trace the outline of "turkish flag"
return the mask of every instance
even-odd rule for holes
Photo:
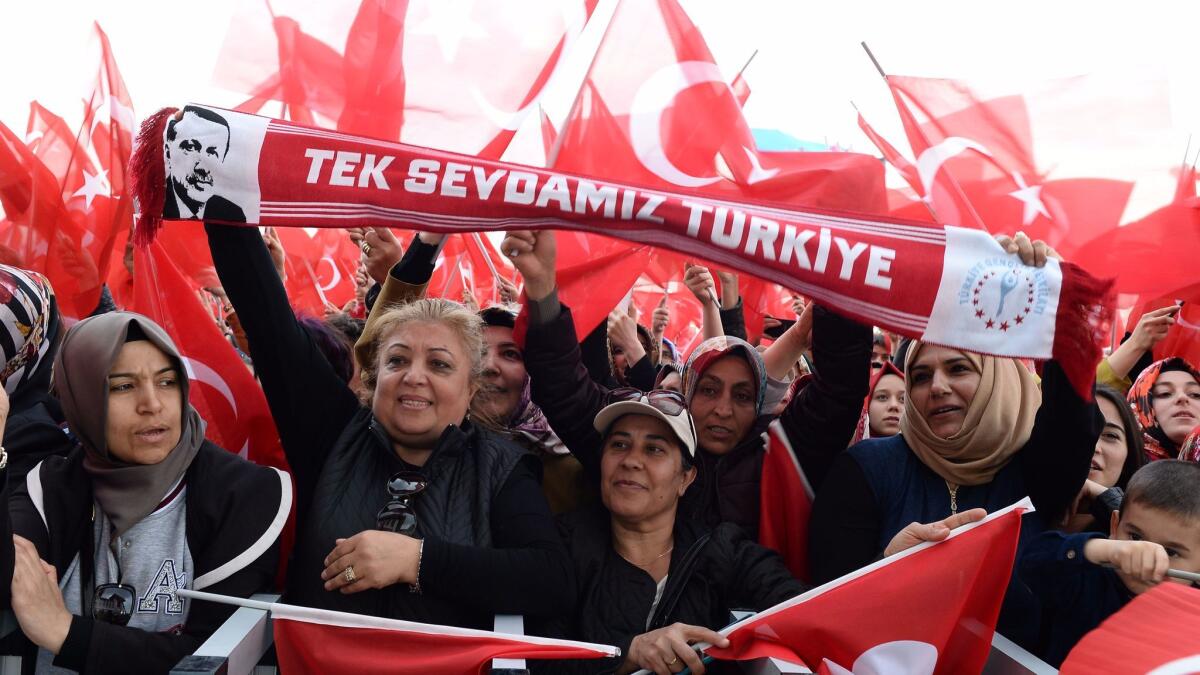
[[[1151,297],[1166,296],[1196,283],[1195,261],[1200,259],[1200,205],[1191,205],[1186,202],[1175,202],[1161,208],[1144,217],[1091,240],[1078,249],[1071,259],[1098,277],[1116,277],[1115,290],[1120,293]]]
[[[240,109],[254,111],[270,100],[282,101],[293,121],[499,160],[524,118],[533,112],[539,97],[566,57],[595,9],[597,0],[516,0],[500,3],[466,3],[435,0],[364,0],[356,5],[278,0],[264,7],[259,3],[245,3],[234,17],[222,48],[214,78],[220,86],[252,96]]]
[[[929,673],[980,673],[989,654],[996,622],[1011,573],[1019,535],[1021,514],[1033,508],[1027,499],[1015,505],[989,515],[984,521],[953,530],[949,538],[939,543],[922,544],[882,560],[723,629],[721,633],[731,642],[728,648],[709,647],[704,651],[718,659],[741,660],[769,657],[820,665],[826,672],[842,675],[850,672]],[[888,664],[887,670],[867,670],[881,662]]]
[[[4,262],[44,274],[55,289],[60,309],[65,317],[77,319],[88,315],[96,306],[100,293],[101,281],[95,261],[83,246],[85,235],[82,220],[77,212],[69,211],[63,202],[61,180],[9,129],[0,123],[0,205],[4,207],[5,220],[0,228],[0,242]]]
[[[240,358],[229,341],[222,335],[196,294],[197,287],[187,280],[171,260],[166,250],[156,241],[150,246],[136,248],[134,291],[134,302],[129,309],[151,318],[171,336],[179,350],[192,386],[189,393],[190,402],[208,423],[206,436],[215,443],[256,463],[288,470],[276,429],[263,394],[250,369]]]
[[[654,187],[689,190],[713,196],[783,202],[793,205],[882,213],[886,211],[882,165],[873,157],[849,153],[759,152],[742,113],[739,96],[725,80],[699,31],[675,0],[618,4],[571,115],[563,125],[560,150],[552,166],[556,169]],[[586,334],[623,297],[647,263],[648,247],[623,243],[626,259],[581,279],[581,283],[595,287],[598,278],[610,292],[587,316],[577,316],[577,327]],[[746,304],[747,324],[760,333],[762,315]],[[570,301],[572,308],[584,309],[580,302]],[[565,297],[574,289],[563,287]],[[739,84],[741,95],[749,92]]]
[[[1100,673],[1152,673],[1156,675],[1181,675],[1200,672],[1200,634],[1194,629],[1200,616],[1200,591],[1175,583],[1162,583],[1137,597],[1087,635],[1072,649],[1059,672],[1065,675]],[[1169,626],[1180,630],[1157,630],[1153,628]]]
[[[661,283],[647,275],[643,275],[634,286],[632,293],[632,300],[639,313],[638,322],[648,328],[652,327],[654,311],[665,298],[670,318],[664,337],[670,340],[679,352],[681,360],[697,344],[702,340],[702,318],[700,304],[682,282],[682,272],[674,277]]]
[[[275,647],[281,672],[298,674],[353,673],[360,675],[455,673],[483,673],[492,659],[593,659],[619,655],[618,648],[604,645],[418,623],[281,604],[271,605]]]
[[[915,157],[916,183],[910,171],[904,174],[918,194],[934,208],[938,222],[1007,233],[1022,230],[1035,239],[1043,239],[1072,261],[1074,252],[1082,243],[1115,229],[1120,224],[1135,182],[1166,170],[1157,156],[1171,126],[1165,83],[1093,76],[1067,79],[1027,86],[1020,92],[983,93],[961,81],[888,75],[888,82]],[[1094,123],[1082,124],[1089,112],[1100,109],[1106,113]]]
[[[272,9],[281,3],[243,2],[232,19],[219,54],[213,77],[214,83],[225,89],[246,94],[252,97],[234,109],[257,114],[270,100],[279,101],[284,107],[288,118],[303,124],[333,126],[345,107],[346,97],[342,55],[327,43],[303,30],[299,21],[289,16],[277,16]],[[310,27],[322,27],[346,13],[340,4],[334,9],[336,16],[314,17]]]
[[[461,302],[466,294],[471,295],[479,307],[486,307],[499,303],[498,275],[511,279],[511,271],[508,261],[501,257],[486,235],[477,233],[448,235],[440,257],[435,264],[435,269],[428,286],[428,297],[441,297]]]
[[[360,251],[343,231],[335,229],[311,228],[276,228],[285,253],[286,288],[292,307],[318,317],[324,316],[326,302],[340,308],[355,297],[356,287],[355,276],[359,265]]]
[[[773,421],[768,428],[766,450],[763,462],[761,478],[759,543],[780,553],[792,575],[801,580],[808,580],[808,526],[812,508],[813,491],[791,448],[785,432],[778,421]]]

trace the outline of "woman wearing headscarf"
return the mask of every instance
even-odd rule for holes
[[[873,369],[867,398],[864,403],[858,426],[851,441],[851,446],[867,438],[875,438],[892,436],[899,433],[904,404],[905,381],[903,372],[888,360],[883,360],[878,368]]]
[[[491,626],[495,613],[521,613],[531,618],[569,611],[573,604],[569,562],[538,482],[539,460],[520,446],[469,419],[470,401],[482,385],[485,349],[481,318],[456,302],[428,298],[393,307],[381,293],[355,350],[365,394],[361,402],[337,375],[297,321],[261,237],[254,229],[206,224],[216,270],[245,328],[255,365],[297,485],[297,540],[288,575],[287,599],[296,604],[376,616],[472,627]]]
[[[1181,455],[1181,449],[1190,432],[1200,424],[1200,373],[1187,361],[1177,356],[1155,362],[1142,372],[1129,390],[1128,400],[1143,430],[1143,444],[1147,461],[1166,459],[1191,459]]]
[[[0,357],[4,361],[0,376],[10,406],[5,437],[5,447],[9,455],[8,472],[14,484],[24,477],[30,468],[49,455],[66,455],[75,444],[65,430],[61,407],[50,393],[52,367],[60,338],[62,327],[55,296],[47,279],[39,273],[0,264],[0,326]]]
[[[178,350],[163,330],[144,316],[123,311],[85,319],[66,333],[55,362],[56,390],[79,444],[67,457],[50,457],[31,469],[21,485],[5,484],[7,503],[0,535],[0,559],[12,583],[1,585],[24,634],[37,646],[38,672],[61,672],[57,668],[93,672],[165,672],[200,645],[236,609],[228,605],[188,601],[175,593],[184,588],[242,597],[269,590],[277,570],[280,535],[291,507],[291,485],[288,474],[250,463],[204,440],[205,423],[188,402],[188,382]]]
[[[555,673],[631,672],[642,667],[657,673],[681,672],[686,666],[695,674],[705,670],[691,644],[701,641],[724,646],[725,640],[715,632],[729,623],[731,609],[763,610],[803,592],[806,586],[792,577],[778,554],[756,543],[733,522],[708,526],[681,514],[681,500],[698,476],[694,461],[698,436],[682,395],[662,389],[644,393],[627,389],[596,415],[592,426],[601,437],[600,486],[602,505],[562,516],[559,521],[576,569],[579,603],[574,615],[544,628],[552,635],[619,646],[622,656],[604,660],[536,663],[533,668]],[[913,525],[898,536],[892,547],[898,552],[921,541],[944,539],[952,528],[984,517],[978,509],[935,525]]]
[[[907,352],[905,409],[899,435],[860,442],[837,460],[824,485],[818,488],[810,526],[809,552],[811,574],[818,584],[840,576],[875,560],[898,531],[910,522],[930,522],[969,508],[1002,509],[1029,495],[1037,511],[1025,516],[1020,538],[1023,542],[1065,517],[1087,477],[1103,419],[1094,402],[1080,398],[1055,360],[1046,362],[1040,391],[1035,376],[1019,361],[914,342]],[[1037,625],[1033,598],[1014,582],[1006,600],[1000,628],[1006,636],[1028,644]],[[1040,261],[1045,259],[1046,247],[1019,234],[1011,252],[1020,250],[1023,264],[1033,265],[1040,248]]]
[[[761,355],[747,342],[733,336],[715,336],[695,348],[683,370],[682,391],[696,425],[698,441],[695,463],[699,473],[680,502],[680,513],[710,526],[733,521],[757,539],[760,509],[760,488],[765,442],[762,434],[771,420],[770,413],[787,386],[768,397],[768,371]],[[558,301],[554,269],[555,247],[553,232],[510,231],[501,247],[524,277],[529,321],[526,336],[526,363],[531,376],[533,397],[572,453],[580,460],[594,483],[598,480],[602,440],[590,422],[606,403],[610,392],[590,379],[582,363],[570,310]],[[853,432],[869,380],[870,329],[818,308],[813,313],[813,345],[819,376],[784,408],[780,419],[801,464],[813,482],[818,484],[836,455],[844,450]],[[784,373],[796,358],[782,359]]]

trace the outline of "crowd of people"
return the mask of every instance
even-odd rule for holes
[[[557,291],[554,232],[511,231],[500,245],[524,285],[500,284],[505,303],[482,308],[426,295],[444,237],[420,232],[405,251],[385,229],[348,232],[364,252],[361,298],[325,317],[296,316],[281,280],[280,244],[270,231],[209,223],[205,227],[223,298],[230,302],[229,335],[262,386],[291,474],[251,463],[205,440],[205,422],[190,404],[185,360],[163,328],[144,316],[113,308],[64,328],[49,283],[36,273],[0,267],[0,345],[4,353],[0,463],[6,493],[0,563],[12,581],[0,586],[27,642],[7,645],[35,660],[38,672],[165,672],[213,633],[234,607],[182,598],[175,591],[186,588],[243,597],[280,588],[287,603],[374,616],[487,629],[496,613],[522,614],[529,633],[618,646],[618,658],[530,664],[546,672],[705,672],[694,643],[723,644],[731,609],[759,610],[971,522],[1029,496],[1037,510],[1024,516],[1016,560],[997,630],[1056,666],[1087,631],[1173,570],[1200,572],[1200,371],[1179,357],[1150,363],[1152,349],[1175,321],[1177,305],[1150,311],[1098,367],[1094,395],[1081,397],[1055,361],[1033,364],[898,338],[798,298],[793,322],[773,340],[749,343],[735,277],[691,265],[684,280],[703,310],[703,342],[684,355],[662,336],[671,319],[663,306],[644,325],[620,308],[583,340]],[[796,579],[779,554],[760,543],[760,510],[767,426],[777,421],[816,495],[807,537],[809,579]],[[1052,250],[1019,234],[1000,243],[1027,265],[1044,265]],[[294,517],[294,544],[282,535]]]

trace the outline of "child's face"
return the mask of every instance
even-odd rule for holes
[[[1170,560],[1169,569],[1200,573],[1200,523],[1191,522],[1175,514],[1136,503],[1126,505],[1123,516],[1113,512],[1110,538],[1117,540],[1138,540],[1154,542],[1163,546]],[[1149,589],[1149,585],[1118,572],[1126,586],[1137,595]],[[1190,583],[1182,580],[1167,578],[1178,583]]]

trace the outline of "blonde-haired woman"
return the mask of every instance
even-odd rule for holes
[[[248,336],[250,351],[297,483],[297,540],[287,584],[287,600],[298,604],[386,617],[473,627],[490,625],[494,613],[553,615],[570,610],[573,600],[570,565],[537,480],[537,459],[509,441],[471,423],[468,413],[471,397],[478,388],[484,350],[480,318],[457,303],[432,298],[374,312],[356,350],[367,396],[361,403],[339,378],[296,320],[262,239],[255,230],[208,224],[207,229],[215,266]]]

